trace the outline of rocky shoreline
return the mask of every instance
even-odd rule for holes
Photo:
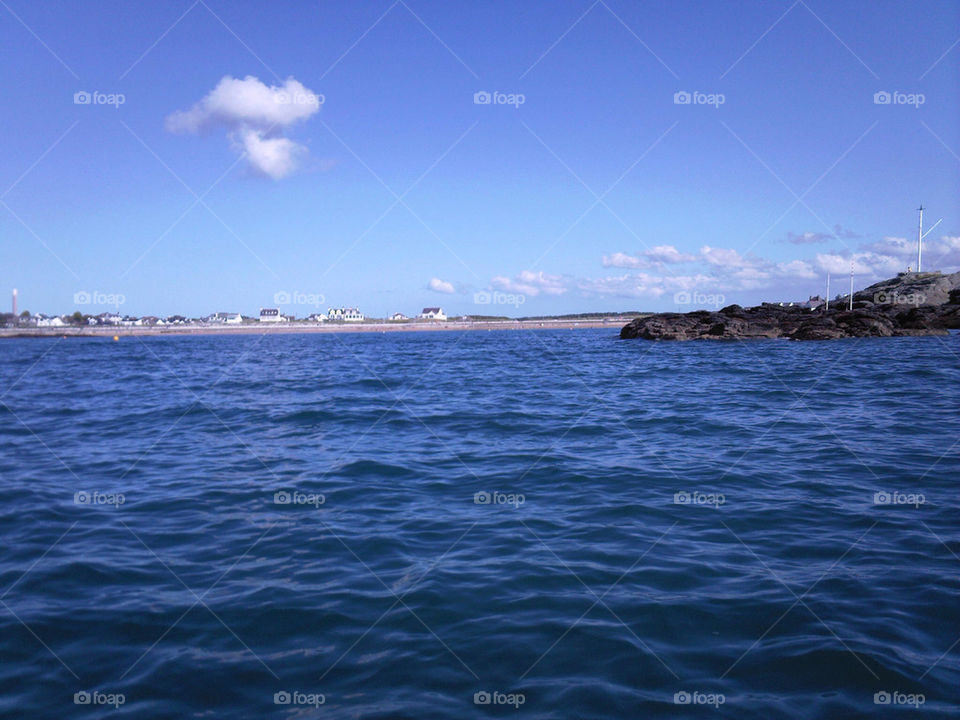
[[[946,335],[949,329],[960,329],[960,272],[947,275],[936,273],[905,273],[854,293],[853,309],[849,310],[849,296],[833,301],[829,310],[768,303],[748,308],[733,304],[716,311],[697,311],[685,313],[661,313],[633,320],[621,329],[620,337],[625,339],[672,340],[728,340],[761,339],[821,340],[856,337],[876,337]]]

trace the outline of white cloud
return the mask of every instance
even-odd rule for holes
[[[621,252],[617,252],[611,255],[604,255],[602,258],[602,266],[607,267],[632,268],[640,268],[649,267],[650,263],[643,259],[635,256],[631,256]]]
[[[960,267],[960,236],[941,236],[940,238],[930,241],[924,240],[924,266],[934,269],[955,269]]]
[[[301,119],[305,119],[319,110],[323,98],[312,92],[291,76],[282,86],[268,86],[255,77],[248,76],[242,80],[226,75],[211,92],[187,111],[175,111],[166,120],[166,128],[172,132],[198,132],[212,126],[223,125],[232,130],[239,125],[255,127],[265,130],[273,126],[285,127]]]
[[[822,270],[834,273],[849,273],[852,261],[855,274],[866,274],[879,279],[889,277],[910,267],[916,269],[917,240],[888,236],[879,241],[862,245],[859,251],[849,254],[817,254],[817,264]],[[944,235],[934,239],[925,239],[923,243],[923,269],[930,270],[954,271],[960,266],[960,237]]]
[[[753,255],[744,255],[736,249],[702,246],[697,256],[681,253],[672,246],[657,246],[635,256],[621,253],[603,256],[603,267],[624,268],[624,274],[597,278],[565,278],[567,287],[581,291],[584,295],[658,298],[682,290],[706,293],[727,293],[762,291],[766,299],[788,299],[793,295],[800,297],[814,285],[818,286],[827,272],[837,275],[847,275],[852,267],[860,285],[890,277],[916,264],[916,240],[886,236],[881,241],[862,245],[854,252],[820,252],[812,259],[792,259],[777,261]],[[923,269],[953,272],[960,268],[960,236],[945,236],[924,240]],[[703,272],[672,276],[665,272],[666,263],[691,263],[700,261]],[[822,238],[813,232],[792,238],[800,245],[819,243]],[[838,226],[833,239],[858,237]]]
[[[563,277],[555,275],[549,275],[542,272],[523,271],[512,279],[504,276],[496,276],[490,282],[496,289],[534,297],[542,293],[546,295],[560,295],[567,292],[567,286]]]
[[[274,179],[279,179],[292,173],[307,154],[306,148],[283,136],[283,131],[296,122],[308,118],[319,110],[324,98],[312,92],[292,77],[279,86],[268,86],[251,75],[241,80],[226,75],[212,91],[188,110],[174,112],[166,118],[165,126],[168,131],[178,133],[195,133],[216,128],[225,128],[235,148],[245,153],[250,164],[255,170]]]
[[[672,263],[681,263],[692,262],[697,259],[695,256],[678,251],[673,245],[660,245],[644,251],[644,256],[655,262]]]
[[[858,252],[846,255],[836,254],[817,254],[816,259],[817,264],[822,271],[837,274],[846,274],[852,272],[856,275],[867,275],[873,277],[890,277],[900,271],[907,270],[900,259],[891,256],[868,252]]]
[[[623,297],[644,297],[659,298],[665,294],[685,290],[697,290],[705,292],[723,289],[716,278],[701,274],[677,276],[656,275],[640,272],[600,278],[581,279],[577,281],[577,288],[588,295],[597,295]]]
[[[960,263],[960,237],[943,235],[938,238],[927,237],[923,242],[923,267],[930,269],[943,269],[957,267]],[[917,249],[915,238],[911,239],[895,237],[884,237],[881,241],[862,246],[862,250],[897,258],[905,265],[915,265]]]
[[[726,268],[742,267],[745,263],[744,259],[735,249],[714,248],[707,246],[703,246],[700,250],[701,257],[711,265]]]
[[[834,239],[834,235],[817,232],[805,232],[799,235],[789,232],[787,235],[787,241],[791,243],[800,245],[805,244],[813,244],[826,242],[827,240]]]
[[[792,261],[777,263],[776,268],[777,274],[786,278],[807,279],[813,279],[817,277],[817,274],[810,263],[802,260],[792,260]]]
[[[646,250],[642,253],[642,257],[629,255],[621,252],[602,256],[602,263],[603,267],[615,267],[640,269],[668,263],[685,263],[697,261],[697,256],[679,252],[673,245],[660,245]]]
[[[436,292],[446,294],[455,294],[455,288],[453,284],[435,277],[432,277],[428,284],[429,289]]]
[[[242,133],[241,138],[243,149],[247,154],[250,163],[262,173],[276,180],[280,179],[288,175],[296,169],[299,159],[307,155],[307,149],[284,137],[264,137],[256,131],[248,130]]]

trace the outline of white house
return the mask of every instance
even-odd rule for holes
[[[116,313],[105,312],[98,315],[97,318],[98,324],[105,325],[118,325],[122,322],[122,317]]]
[[[48,317],[41,315],[37,317],[36,323],[37,327],[62,327],[68,324],[61,318],[56,316],[54,317]]]
[[[222,312],[218,312],[208,316],[205,320],[208,322],[213,323],[236,324],[241,324],[243,320],[242,315],[238,313]]]
[[[314,313],[307,317],[307,321],[321,323],[327,321],[328,319],[327,315],[320,313]]]
[[[328,317],[331,321],[354,322],[361,322],[365,319],[363,314],[356,308],[330,308],[328,311]]]
[[[390,316],[389,320],[394,322],[405,321],[409,319],[407,316],[401,313],[397,312]]]
[[[277,308],[261,308],[259,318],[260,322],[286,322],[287,318],[281,314]]]
[[[423,308],[421,313],[418,317],[419,319],[436,320],[446,320],[447,318],[442,309],[438,307]]]

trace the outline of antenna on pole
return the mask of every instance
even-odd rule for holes
[[[921,265],[922,243],[923,235],[922,228],[923,212],[924,208],[921,203],[920,207],[918,209],[919,216],[918,221],[918,237],[917,260],[917,273],[921,273]]]

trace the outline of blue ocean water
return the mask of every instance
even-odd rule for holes
[[[804,717],[956,716],[960,699],[960,433],[960,337],[677,344],[619,340],[612,330],[83,339],[29,339],[0,341],[0,715],[7,717],[176,717],[475,718]]]

